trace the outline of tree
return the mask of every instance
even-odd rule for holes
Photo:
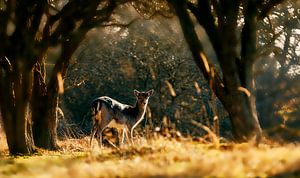
[[[300,29],[300,3],[292,0],[288,0],[283,4],[278,6],[262,21],[258,25],[258,52],[259,62],[255,65],[256,81],[256,87],[258,111],[262,122],[262,127],[270,129],[280,125],[278,124],[286,124],[291,127],[299,127],[299,119],[296,119],[299,115],[299,94],[300,83],[298,82],[300,73],[299,71],[300,67],[299,53],[300,35],[297,31]]]
[[[0,104],[2,116],[10,154],[30,154],[34,152],[34,145],[42,148],[51,149],[57,149],[56,138],[56,120],[55,115],[58,95],[59,85],[66,73],[72,55],[88,31],[92,28],[100,24],[109,20],[115,8],[127,1],[101,0],[72,0],[59,2],[54,0],[50,1],[43,0],[23,1],[5,1],[1,0],[0,7],[0,84]],[[47,59],[47,50],[51,47],[58,47],[60,48],[60,54],[56,61],[52,72],[48,82],[46,80],[46,74],[44,64]],[[63,4],[61,8],[58,4]]]
[[[284,1],[282,0],[275,0],[263,1],[249,0],[245,1],[237,0],[226,1],[204,0],[200,0],[191,2],[184,0],[179,1],[169,0],[174,8],[181,24],[182,29],[195,61],[208,81],[210,86],[222,103],[229,114],[233,128],[234,134],[237,140],[244,141],[249,139],[255,136],[259,140],[261,136],[261,128],[257,116],[254,91],[254,82],[253,65],[256,60],[256,42],[257,22],[263,19],[272,9],[276,5]],[[194,29],[195,25],[192,19],[191,15],[195,16],[195,21],[201,25],[205,30],[210,40],[216,54],[220,67],[220,71],[210,64],[200,41]]]

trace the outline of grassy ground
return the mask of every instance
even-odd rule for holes
[[[8,156],[4,146],[0,147],[1,152],[0,165],[0,178],[13,177],[42,177],[49,178],[53,177],[76,178],[103,177],[146,177],[150,176],[161,177],[264,177],[276,176],[274,177],[300,177],[300,147],[292,144],[281,146],[262,144],[258,147],[254,147],[247,143],[243,144],[225,144],[217,146],[209,144],[204,144],[197,141],[159,138],[148,141],[142,139],[134,146],[126,146],[121,149],[108,148],[100,149],[95,144],[92,150],[88,148],[88,137],[81,139],[69,139],[64,141],[60,141],[61,150],[57,152],[52,152],[43,150],[39,150],[39,154],[33,156],[13,157]]]

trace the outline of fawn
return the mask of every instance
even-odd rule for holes
[[[153,89],[146,92],[140,92],[134,89],[134,94],[136,97],[136,102],[134,106],[123,104],[107,96],[103,96],[95,99],[92,103],[93,125],[91,133],[90,146],[92,145],[92,141],[94,136],[99,132],[100,138],[100,142],[98,142],[101,148],[102,146],[102,133],[106,127],[110,127],[117,128],[119,133],[120,128],[123,131],[122,136],[122,140],[121,142],[123,145],[125,136],[126,136],[129,141],[128,133],[130,130],[130,140],[133,144],[133,131],[136,126],[143,120],[148,102],[150,96],[153,94],[154,90]]]

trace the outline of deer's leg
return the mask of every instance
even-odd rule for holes
[[[104,129],[101,129],[99,133],[99,139],[97,140],[99,140],[98,144],[100,147],[101,149],[102,147],[103,143],[102,145],[103,140],[102,133]]]
[[[116,145],[119,146],[121,145],[121,139],[120,141],[121,135],[120,136],[121,133],[119,129],[117,129],[117,130],[117,134]]]
[[[99,121],[101,118],[101,112],[102,111],[98,112],[93,116],[93,125],[91,133],[90,144],[90,148],[92,145],[93,138],[97,135],[97,134],[99,130]]]
[[[95,135],[98,130],[98,127],[96,122],[94,122],[91,133],[90,144],[90,148],[92,145],[92,141]]]
[[[117,129],[118,131],[118,146],[121,147],[119,146],[123,145],[124,138],[122,137],[124,137],[124,133],[123,129]]]
[[[128,130],[127,128],[125,129],[124,130],[124,134],[126,137],[126,139],[129,143],[129,139]],[[124,136],[124,138],[125,138],[125,137]]]
[[[103,135],[102,134],[105,128],[106,128],[113,118],[112,117],[106,110],[103,110],[101,114],[101,120],[99,128],[100,140],[100,148],[102,148]]]
[[[130,130],[130,135],[131,143],[133,144],[134,143],[133,140],[133,132],[134,128],[133,126]]]
[[[133,141],[131,135],[129,133],[129,129],[127,126],[125,130],[127,131],[125,132],[126,138],[131,145],[133,145]]]
[[[126,128],[123,128],[122,131],[122,141],[121,142],[123,146],[124,143],[126,131]]]

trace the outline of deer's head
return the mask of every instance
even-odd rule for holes
[[[139,106],[143,106],[142,107],[147,105],[148,101],[148,100],[153,93],[155,91],[152,89],[146,92],[140,92],[136,90],[134,90],[134,95],[135,95],[137,99],[137,103]]]

